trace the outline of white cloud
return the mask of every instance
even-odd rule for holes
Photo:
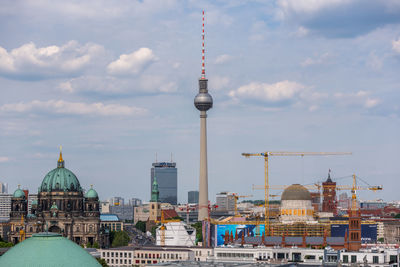
[[[376,71],[381,70],[383,66],[383,58],[379,57],[374,51],[370,53],[366,60],[366,65],[372,69]]]
[[[230,61],[233,57],[231,55],[225,54],[224,54],[217,56],[217,58],[215,60],[215,64],[223,64]]]
[[[58,88],[62,91],[64,92],[71,93],[75,92],[75,90],[72,85],[70,81],[66,81],[68,82],[63,82],[59,84]]]
[[[9,157],[1,156],[0,157],[0,163],[2,163],[10,161],[10,158]]]
[[[34,101],[27,103],[22,102],[18,103],[6,104],[0,107],[0,112],[4,112],[27,113],[37,112],[38,113],[42,112],[69,115],[90,115],[113,116],[122,116],[141,115],[146,113],[146,110],[142,108],[122,105],[116,104],[90,103],[76,102],[71,102],[60,100],[52,100],[44,101],[34,100]]]
[[[97,57],[105,51],[102,46],[95,44],[90,44],[81,45],[75,41],[70,41],[64,45],[60,46],[55,45],[44,47],[38,47],[32,42],[25,44],[20,47],[13,49],[9,52],[0,46],[0,75],[15,78],[31,78],[38,79],[74,75],[82,71],[84,67],[93,61]]]
[[[291,13],[299,13],[312,14],[317,12],[321,10],[322,9],[345,4],[352,2],[352,0],[279,0],[277,5],[281,8],[282,14],[283,16],[287,16]]]
[[[233,98],[240,99],[248,99],[259,100],[269,102],[279,102],[283,101],[292,100],[296,98],[300,91],[306,87],[298,83],[289,81],[282,81],[273,84],[261,83],[253,82],[249,84],[242,86],[235,90],[229,92],[229,96]]]
[[[381,100],[377,98],[374,98],[370,97],[370,92],[362,90],[359,91],[355,93],[335,93],[334,96],[336,98],[337,102],[339,105],[350,106],[360,106],[364,107],[368,109],[373,108],[380,104]]]
[[[124,75],[137,74],[143,71],[149,65],[157,60],[156,56],[154,55],[152,50],[148,48],[141,48],[135,51],[130,54],[124,54],[120,55],[119,59],[110,63],[107,67],[108,72],[113,75]]]
[[[328,53],[324,53],[324,54],[314,57],[316,58],[312,58],[310,57],[305,59],[301,64],[301,66],[306,67],[313,65],[318,65],[326,63],[330,58],[330,54]]]
[[[397,40],[392,41],[392,48],[394,52],[395,50],[395,52],[400,54],[400,38]]]
[[[308,35],[310,31],[310,30],[305,27],[302,26],[298,27],[298,28],[296,32],[296,35],[299,37],[304,37]]]
[[[217,90],[228,89],[230,88],[226,88],[229,86],[230,80],[228,77],[224,76],[212,76],[210,79],[210,86],[211,90]]]

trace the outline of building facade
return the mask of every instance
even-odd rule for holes
[[[177,205],[177,172],[176,163],[172,162],[158,162],[152,164],[151,172],[150,191],[151,195],[152,186],[154,181],[154,177],[156,177],[158,183],[159,195],[159,201],[163,203],[169,203],[173,205]]]
[[[9,184],[5,183],[0,182],[0,194],[7,194],[8,192],[8,185]]]
[[[188,203],[191,204],[198,204],[199,198],[199,191],[189,191],[188,194]]]
[[[216,210],[219,211],[234,211],[235,209],[235,197],[234,193],[230,192],[221,192],[216,195],[216,203],[217,207]]]
[[[13,243],[17,243],[26,237],[30,237],[35,233],[46,231],[50,232],[59,233],[73,241],[79,244],[96,243],[107,245],[108,241],[108,237],[102,230],[100,226],[99,200],[97,192],[92,188],[88,190],[85,195],[77,176],[64,166],[64,162],[61,152],[56,168],[49,172],[44,178],[38,190],[37,200],[32,200],[31,214],[28,213],[28,200],[23,190],[18,188],[14,193],[11,199],[11,210],[10,219],[11,231],[9,237]]]
[[[10,216],[11,206],[11,199],[12,195],[10,194],[5,194],[1,193],[0,196],[0,221],[5,221],[9,220]]]

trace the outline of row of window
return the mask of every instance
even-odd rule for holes
[[[135,258],[154,259],[177,259],[182,260],[182,255],[181,255],[177,253],[165,253],[161,254],[147,253],[137,253]],[[133,253],[129,252],[130,253],[124,252],[104,252],[103,250],[102,255],[103,258],[107,258],[112,257],[110,258],[118,257],[123,258],[121,257],[128,258],[126,257],[131,258]]]
[[[117,257],[126,257],[124,258],[128,257],[131,258],[132,254],[131,252],[127,253],[128,252],[114,252],[116,253],[112,252],[111,253],[109,252],[102,252],[102,256],[103,258],[107,256],[108,257],[110,257],[111,254],[111,257],[114,257],[114,254],[116,258]]]
[[[350,258],[350,262],[352,263],[356,263],[357,261],[357,255],[351,255]],[[343,255],[343,263],[349,263],[349,255]],[[375,264],[379,263],[379,257],[377,256],[373,256],[373,262],[371,262]]]
[[[254,254],[252,253],[217,253],[217,257],[222,258],[254,258]]]
[[[122,259],[118,260],[120,259],[115,259],[115,264],[127,264],[131,265],[132,263],[131,259]],[[114,259],[107,259],[106,262],[109,263],[114,264]]]

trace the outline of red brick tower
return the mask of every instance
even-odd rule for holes
[[[353,177],[352,198],[352,205],[348,212],[349,218],[349,227],[348,246],[348,250],[353,251],[358,251],[361,247],[361,214],[360,210],[357,206],[356,189],[356,178],[354,174]]]
[[[330,171],[329,169],[328,177],[326,181],[322,183],[323,189],[323,197],[322,208],[322,212],[333,212],[336,216],[337,212],[336,191],[336,182],[333,182],[330,177]]]

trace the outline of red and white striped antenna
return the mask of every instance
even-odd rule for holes
[[[205,34],[204,26],[205,22],[204,21],[205,13],[203,9],[202,14],[202,66],[201,79],[206,79],[205,76]]]

